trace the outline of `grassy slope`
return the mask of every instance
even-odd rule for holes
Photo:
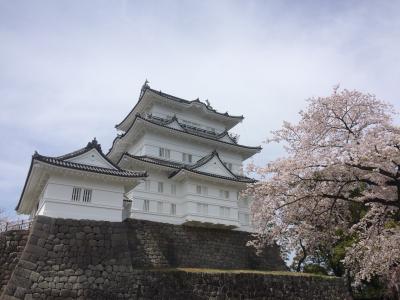
[[[243,274],[257,274],[264,275],[287,276],[292,276],[313,277],[317,277],[327,279],[334,279],[338,277],[306,273],[301,273],[285,271],[271,271],[249,270],[223,269],[219,269],[197,268],[160,268],[158,269],[147,269],[145,270],[160,272],[177,272],[200,273],[210,273],[215,274],[220,273]]]

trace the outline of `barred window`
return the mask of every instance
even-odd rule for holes
[[[172,195],[176,195],[176,184],[171,184],[171,193]]]
[[[91,201],[92,195],[92,190],[90,189],[84,189],[83,196],[83,197],[82,201],[88,203],[92,202]]]
[[[163,182],[158,182],[158,191],[159,193],[163,193],[164,191],[164,187],[163,189],[164,185]]]
[[[71,199],[73,201],[78,202],[80,201],[81,191],[82,189],[78,187],[73,187]]]
[[[230,216],[230,208],[228,207],[220,207],[220,217],[229,218]]]
[[[150,201],[148,200],[144,200],[143,205],[143,211],[149,212],[148,211],[150,210]]]
[[[165,148],[159,148],[159,157],[164,157],[162,158],[170,159],[170,150]]]
[[[176,215],[176,204],[172,203],[170,209],[170,214],[172,215]]]
[[[220,198],[230,199],[228,198],[230,198],[230,194],[229,191],[225,190],[220,190],[219,193],[220,194]]]
[[[182,153],[182,160],[183,162],[187,162],[192,163],[192,154],[184,153]]]
[[[196,193],[199,194],[208,195],[208,187],[206,186],[197,185],[196,188]]]

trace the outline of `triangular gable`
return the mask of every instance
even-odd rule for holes
[[[198,167],[193,168],[193,171],[194,170],[206,173],[214,174],[227,177],[230,178],[236,179],[236,178],[226,167],[221,161],[216,154],[212,158],[205,163]]]
[[[176,119],[174,120],[170,123],[166,124],[166,126],[179,130],[183,130],[183,131],[185,130],[179,123]]]
[[[118,169],[109,162],[100,154],[96,148],[94,148],[82,154],[76,156],[69,159],[66,159],[66,161],[82,164],[100,167],[112,169],[116,170]]]

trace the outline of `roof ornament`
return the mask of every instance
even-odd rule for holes
[[[207,98],[205,101],[207,105],[206,104],[207,108],[213,109],[211,105],[209,100]]]
[[[143,85],[142,84],[141,92],[140,96],[142,96],[147,88],[150,88],[149,83],[149,81],[147,79],[146,77],[146,79]]]
[[[94,137],[92,141],[87,144],[86,148],[90,149],[95,148],[101,152],[102,150],[101,151],[101,146],[98,142],[96,138]]]

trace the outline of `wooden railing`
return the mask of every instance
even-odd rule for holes
[[[0,222],[0,232],[4,232],[14,230],[29,230],[31,226],[32,222],[32,220],[17,220],[19,221],[4,222]]]

